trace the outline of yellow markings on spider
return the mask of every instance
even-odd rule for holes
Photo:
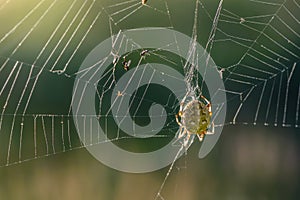
[[[185,98],[181,101],[180,105],[180,109],[178,113],[175,117],[177,122],[180,127],[179,131],[177,134],[177,139],[184,137],[184,146],[188,146],[192,141],[190,141],[190,137],[193,133],[197,135],[200,142],[202,141],[205,135],[210,134],[214,134],[214,126],[213,122],[211,122],[212,113],[211,108],[211,104],[205,97],[201,95],[199,101],[198,99],[194,99],[186,103],[185,102]]]

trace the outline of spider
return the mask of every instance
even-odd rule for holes
[[[131,60],[127,61],[126,59],[126,55],[125,57],[124,55],[122,64],[125,71],[128,71],[129,69],[130,63],[131,65]]]
[[[185,101],[186,97],[184,97],[180,104],[180,108],[179,113],[175,115],[176,121],[181,128],[177,134],[177,140],[185,136],[183,146],[188,147],[192,143],[193,139],[190,138],[192,134],[196,134],[200,142],[202,141],[205,135],[214,134],[214,125],[211,121],[212,112],[211,109],[211,104],[202,94],[199,100],[194,98],[187,103]]]
[[[149,52],[148,50],[143,50],[140,54],[140,56],[145,56],[150,53]]]
[[[147,2],[147,0],[142,0],[142,5],[145,5]]]

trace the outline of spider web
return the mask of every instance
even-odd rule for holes
[[[151,127],[150,131],[144,133],[144,139],[136,140],[137,135],[126,135],[123,130],[117,126],[109,104],[117,82],[124,75],[129,74],[123,68],[122,62],[124,58],[131,61],[130,70],[143,69],[141,78],[146,72],[164,79],[171,79],[184,82],[191,89],[199,87],[200,91],[205,93],[205,78],[199,77],[192,66],[196,63],[197,55],[191,50],[189,61],[159,49],[150,49],[145,57],[139,55],[144,48],[129,38],[119,38],[121,31],[143,27],[161,27],[177,30],[191,36],[191,49],[196,41],[203,45],[215,62],[226,89],[227,101],[227,115],[225,123],[214,125],[220,127],[240,124],[247,125],[280,126],[298,129],[300,125],[299,119],[300,95],[299,70],[300,27],[299,4],[296,0],[278,1],[262,1],[250,0],[240,6],[238,2],[230,1],[221,1],[214,3],[199,0],[187,2],[184,9],[187,21],[182,20],[182,14],[178,10],[179,1],[149,1],[143,6],[139,0],[121,1],[94,1],[90,0],[60,1],[56,0],[28,1],[25,7],[23,2],[16,0],[9,0],[0,3],[0,18],[2,26],[0,33],[0,113],[0,141],[1,145],[0,166],[6,166],[93,145],[100,145],[111,141],[128,150],[135,151],[149,151],[163,146],[174,137],[178,129],[174,116],[178,112],[180,99],[176,99],[173,93],[178,92],[184,96],[187,91],[170,91],[152,83],[152,79],[147,80],[147,86],[134,81],[137,89],[132,95],[119,90],[115,98],[130,95],[131,106],[125,114],[121,112],[120,104],[113,105],[121,121],[130,118],[139,125],[143,126],[149,123],[148,113],[141,112],[149,109],[154,102],[163,106],[166,111],[153,117],[159,119],[165,116],[167,120],[162,129],[158,127]],[[98,113],[94,116],[82,114],[74,116],[86,126],[80,139],[77,133],[71,106],[73,88],[84,96],[84,90],[73,84],[76,77],[88,85],[95,85],[97,92],[96,98]],[[106,58],[113,61],[103,77],[98,77],[98,83],[85,77],[99,67],[106,60],[101,60],[95,65],[82,71],[78,70],[86,55],[99,43],[109,37],[116,37]],[[184,75],[186,79],[180,80],[151,66],[151,61],[167,64]],[[107,134],[107,138],[94,137],[89,132],[96,117]],[[142,148],[145,140],[159,140],[156,146]],[[175,159],[156,197],[163,199],[162,190],[176,159]],[[155,91],[164,89],[165,96],[154,96]],[[125,48],[129,53],[119,56],[120,48]],[[177,39],[172,37],[173,41],[166,46],[176,45]],[[135,79],[137,74],[133,73],[130,78]],[[138,68],[145,63],[146,68]],[[247,8],[254,8],[255,12],[251,11]],[[138,126],[132,125],[133,129]]]

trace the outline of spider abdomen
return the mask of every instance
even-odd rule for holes
[[[182,124],[190,134],[202,134],[206,132],[210,123],[211,117],[211,115],[207,106],[202,102],[197,100],[194,100],[190,102],[184,107],[182,114],[181,119]]]

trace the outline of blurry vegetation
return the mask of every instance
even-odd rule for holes
[[[277,128],[251,127],[227,127],[215,148],[207,158],[199,160],[197,156],[200,144],[196,141],[189,150],[187,155],[178,160],[161,194],[167,199],[178,200],[186,199],[191,200],[201,199],[212,200],[218,199],[227,200],[249,200],[253,199],[262,200],[270,199],[274,200],[289,199],[298,199],[300,186],[299,179],[300,159],[299,136],[297,131]],[[104,166],[95,159],[84,149],[80,149],[52,156],[7,167],[0,168],[0,199],[28,199],[32,200],[47,199],[65,199],[79,200],[86,199],[121,200],[125,199],[138,200],[144,199],[153,200],[169,167],[155,172],[144,174],[131,174],[119,172]]]

